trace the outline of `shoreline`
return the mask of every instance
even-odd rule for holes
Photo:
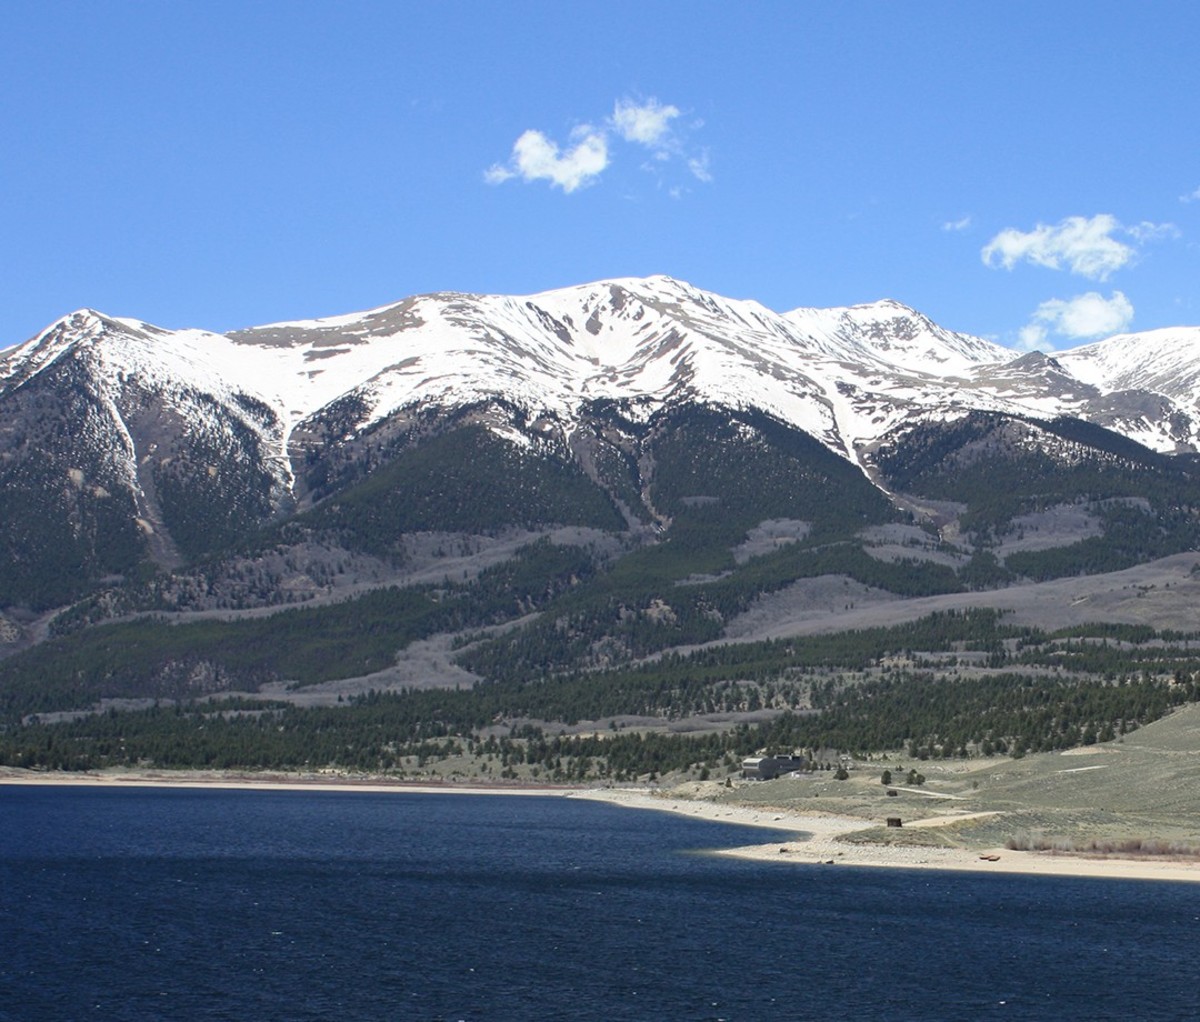
[[[876,821],[845,815],[818,813],[803,813],[686,799],[627,789],[597,789],[573,795],[638,809],[672,812],[704,820],[775,829],[783,832],[778,839],[765,843],[713,850],[718,855],[770,863],[927,870],[995,874],[1200,883],[1200,860],[1162,858],[1099,857],[1030,851],[1016,851],[1001,847],[976,849],[849,843],[846,836],[878,825]],[[910,829],[945,824],[947,817],[905,822]]]
[[[0,785],[141,788],[165,787],[174,788],[236,790],[362,792],[372,793],[455,794],[535,796],[565,796],[579,790],[568,786],[495,785],[440,783],[369,778],[358,779],[337,775],[292,775],[274,772],[268,773],[205,771],[133,771],[118,773],[21,772],[15,769],[0,770]]]
[[[776,839],[760,844],[714,849],[712,854],[754,861],[790,864],[928,870],[972,873],[1200,883],[1200,860],[1089,856],[993,848],[979,849],[851,843],[847,836],[877,825],[877,821],[848,815],[783,810],[676,797],[649,789],[413,782],[339,776],[235,773],[215,771],[131,771],[127,773],[44,773],[0,769],[0,785],[91,787],[162,787],[236,790],[361,792],[403,794],[446,794],[581,798],[626,808],[667,812],[711,822],[757,827],[778,832]],[[937,826],[948,821],[946,817],[907,822],[911,828]]]

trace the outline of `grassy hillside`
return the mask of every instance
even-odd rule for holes
[[[826,775],[739,785],[728,790],[714,785],[707,795],[718,800],[791,809],[814,808],[864,817],[865,828],[858,840],[971,848],[1013,847],[1101,855],[1145,855],[1200,854],[1200,703],[1181,707],[1145,727],[1105,743],[1011,759],[988,759],[918,762],[904,756],[880,756],[857,765],[841,783]],[[938,818],[939,826],[888,832],[872,825],[888,814],[906,820]],[[880,779],[884,770],[890,771],[896,796],[890,797]],[[918,767],[924,782],[916,786],[907,783],[908,771]]]

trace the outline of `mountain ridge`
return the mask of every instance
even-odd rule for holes
[[[1151,391],[1171,400],[1149,420],[1128,414],[1122,431],[1157,449],[1197,449],[1196,384],[1200,379],[1200,357],[1187,358],[1188,342],[1200,340],[1200,327],[1120,336],[1052,357],[1079,393],[1051,395],[1014,371],[1023,356],[990,341],[944,330],[915,310],[891,300],[833,309],[797,309],[775,314],[755,301],[726,299],[667,277],[617,279],[523,296],[472,295],[453,292],[418,295],[360,313],[270,324],[220,334],[202,330],[167,331],[146,323],[81,309],[0,358],[0,390],[32,374],[66,351],[44,351],[53,335],[95,344],[105,339],[141,349],[111,368],[146,372],[165,356],[173,355],[175,373],[207,391],[242,392],[268,405],[280,420],[276,443],[282,455],[294,428],[332,403],[357,395],[368,409],[356,426],[360,430],[410,404],[462,405],[499,394],[536,412],[569,420],[583,400],[649,398],[662,404],[690,386],[703,400],[743,407],[757,406],[810,433],[852,460],[898,419],[982,406],[1028,414],[1087,414],[1086,401]],[[1157,359],[1147,356],[1160,337],[1173,347]],[[873,378],[887,393],[870,395]],[[1162,417],[1181,425],[1164,429]]]
[[[871,501],[799,439],[806,436],[851,467],[902,514],[930,514],[928,500],[902,498],[886,475],[904,478],[905,437],[920,436],[936,450],[956,434],[948,426],[982,414],[1031,423],[1071,418],[1093,423],[1161,455],[1193,454],[1200,446],[1200,327],[1127,335],[1062,354],[1016,353],[991,341],[946,330],[894,299],[841,308],[773,312],[753,300],[727,299],[667,276],[607,280],[518,297],[444,292],[413,296],[362,312],[217,332],[169,329],[80,309],[0,357],[0,604],[67,601],[106,577],[135,576],[145,562],[167,571],[247,541],[255,531],[335,502],[313,518],[323,543],[394,558],[404,544],[386,531],[387,514],[407,530],[483,531],[494,528],[603,527],[622,520],[631,537],[667,530],[689,501],[723,499],[743,529],[795,506],[865,508]],[[1066,451],[1055,431],[985,427],[969,444],[1023,458],[1039,444]],[[804,478],[829,486],[818,505],[801,498]],[[759,466],[759,479],[732,471],[721,457]],[[52,573],[61,584],[39,589],[39,579]],[[937,493],[955,490],[938,476]]]

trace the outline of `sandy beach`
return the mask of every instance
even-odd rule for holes
[[[1006,848],[975,849],[914,847],[851,843],[844,839],[849,835],[878,825],[878,821],[836,814],[796,813],[678,798],[628,789],[600,789],[574,792],[572,797],[585,797],[637,809],[674,812],[706,820],[774,829],[780,836],[765,843],[720,850],[717,854],[782,864],[799,863],[841,866],[940,870],[1119,879],[1200,882],[1200,861],[1159,858],[1090,857],[1046,852],[1013,851]],[[967,818],[968,813],[904,822],[908,829],[939,826]]]
[[[422,794],[426,793],[585,798],[635,810],[669,812],[707,821],[765,828],[776,834],[764,843],[717,850],[715,854],[773,863],[913,869],[1182,882],[1200,882],[1200,861],[1157,857],[1136,858],[1019,851],[1004,848],[972,849],[873,844],[847,841],[849,835],[877,826],[879,822],[854,816],[781,810],[676,797],[649,789],[459,784],[427,784],[333,775],[231,774],[216,772],[47,773],[0,769],[0,784],[97,787],[167,787]],[[943,826],[977,814],[957,814],[904,822],[908,829]]]

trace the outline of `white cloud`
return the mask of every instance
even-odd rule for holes
[[[498,184],[517,176],[526,181],[546,180],[570,193],[593,182],[609,165],[607,141],[605,134],[583,125],[571,134],[575,144],[564,152],[552,141],[539,131],[527,130],[516,141],[508,165],[495,165],[484,172],[487,183]]]
[[[653,97],[639,104],[627,99],[617,101],[610,121],[617,132],[624,140],[652,147],[658,147],[669,140],[671,132],[670,121],[680,115],[679,109],[672,105],[662,105]]]
[[[1188,203],[1196,201],[1200,201],[1200,186],[1196,190],[1190,193],[1180,196],[1180,201],[1184,203]]]
[[[1019,346],[1028,350],[1044,348],[1050,333],[1069,340],[1080,340],[1117,333],[1129,327],[1134,315],[1133,306],[1122,291],[1114,291],[1111,297],[1107,299],[1097,292],[1089,292],[1067,300],[1053,299],[1040,304],[1028,324],[1019,333]]]
[[[1090,218],[1071,216],[1054,226],[1038,224],[1033,231],[1023,232],[1011,227],[999,233],[981,251],[983,262],[990,267],[999,266],[1009,270],[1021,260],[1052,269],[1067,268],[1071,273],[1104,281],[1115,271],[1129,264],[1136,256],[1135,248],[1113,237],[1118,232],[1128,234],[1140,240],[1109,214],[1099,214]]]
[[[527,182],[543,180],[569,193],[595,182],[611,164],[614,143],[631,143],[650,150],[652,158],[640,165],[660,178],[660,187],[664,185],[662,169],[674,161],[682,162],[693,177],[705,184],[712,181],[707,150],[692,150],[674,123],[681,115],[679,108],[652,97],[644,100],[621,99],[616,101],[612,115],[604,119],[602,126],[583,125],[572,132],[570,146],[564,150],[542,132],[532,129],[526,131],[518,138],[508,161],[488,168],[484,173],[484,181],[497,186],[516,177]]]
[[[972,226],[972,216],[966,215],[957,220],[944,222],[942,226],[942,231],[953,232],[958,232],[966,230]]]

